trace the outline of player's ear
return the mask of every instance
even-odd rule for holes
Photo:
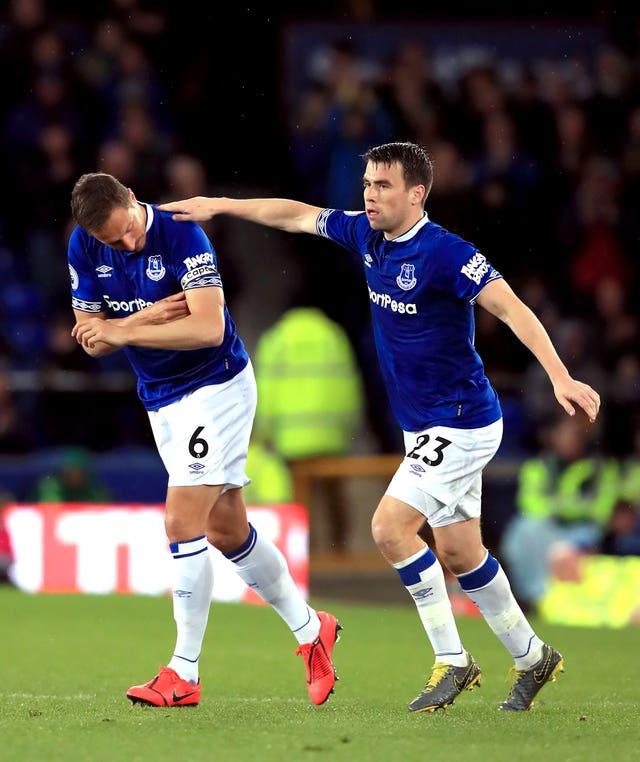
[[[425,198],[426,192],[425,186],[421,184],[412,187],[411,193],[411,200],[413,204],[422,204]]]
[[[131,188],[128,188],[129,195],[132,202],[136,203],[137,201],[136,197],[134,193]]]

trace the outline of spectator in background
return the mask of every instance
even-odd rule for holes
[[[564,201],[572,192],[579,180],[584,165],[596,152],[595,143],[591,133],[588,117],[584,106],[581,101],[571,99],[555,105],[553,112],[554,126],[554,141],[552,173],[553,177],[549,189],[556,201]]]
[[[54,473],[48,474],[39,479],[34,488],[32,499],[38,502],[55,503],[72,503],[76,502],[101,503],[109,502],[110,498],[109,490],[95,476],[90,452],[82,448],[74,447],[64,450],[61,454],[58,468]]]
[[[622,143],[619,160],[621,173],[622,191],[622,201],[626,209],[637,210],[640,200],[640,104],[635,104],[630,111]]]
[[[513,119],[505,107],[486,110],[479,124],[481,145],[470,160],[472,175],[472,188],[478,200],[476,212],[481,221],[474,238],[480,247],[493,252],[493,259],[500,269],[512,258],[512,247],[510,242],[520,237],[526,238],[531,251],[536,251],[536,260],[542,265],[546,262],[547,238],[542,242],[540,219],[542,215],[542,170],[535,158],[525,153],[518,144],[518,139]]]
[[[173,144],[173,136],[155,124],[149,108],[143,101],[132,100],[121,107],[117,131],[113,137],[127,144],[133,153],[133,162],[132,175],[135,179],[135,185],[140,188],[140,194],[148,197],[157,194],[158,190],[165,187],[165,179],[164,168],[171,155]]]
[[[546,313],[550,320],[550,335],[564,357],[570,373],[576,377],[585,378],[586,383],[607,393],[607,378],[594,346],[597,346],[597,338],[592,325],[587,318],[581,319],[558,316],[552,304],[548,306],[550,311]],[[546,391],[547,381],[538,364],[530,364],[524,371],[522,378],[522,388],[527,390],[522,399],[527,412],[535,422],[543,425],[555,416],[555,408],[549,401]]]
[[[640,343],[640,326],[637,315],[632,309],[630,299],[633,292],[630,283],[614,276],[606,276],[596,284],[592,297],[594,334],[598,337],[597,350],[604,370],[611,372],[619,358],[624,354],[634,352]]]
[[[379,78],[377,93],[393,121],[395,133],[402,136],[416,136],[422,144],[434,145],[441,139],[447,119],[448,102],[442,87],[435,77],[432,55],[422,42],[416,39],[410,39],[399,43],[388,65]]]
[[[167,139],[173,135],[173,120],[169,108],[169,97],[157,63],[152,58],[149,50],[136,38],[124,33],[116,46],[112,48],[116,56],[111,76],[105,79],[105,88],[102,94],[105,102],[104,107],[109,120],[104,127],[103,138],[112,137],[117,134],[129,108],[138,107],[145,111],[150,125],[150,132],[159,139]]]
[[[361,427],[364,407],[362,382],[356,358],[348,336],[341,326],[328,318],[323,311],[310,305],[302,296],[296,298],[276,323],[264,332],[258,341],[255,354],[255,366],[259,400],[255,422],[255,438],[269,447],[291,467],[296,461],[315,457],[347,455],[351,453],[354,436]],[[348,549],[350,528],[349,510],[342,479],[322,479],[323,495],[328,517],[328,538],[333,551],[342,552]]]
[[[534,157],[538,165],[546,175],[552,166],[555,143],[555,125],[553,111],[550,104],[543,98],[541,78],[538,73],[530,66],[525,66],[508,96],[508,109],[512,116],[518,137],[518,141],[524,153]]]
[[[637,84],[629,56],[619,47],[606,42],[595,51],[594,59],[595,65],[593,81],[593,91],[585,101],[590,126],[599,154],[617,156],[621,148],[631,107],[637,97]]]
[[[329,139],[328,121],[331,102],[327,88],[319,83],[314,83],[304,89],[293,113],[292,124],[289,129],[291,136],[290,159],[294,185],[302,195],[312,201],[321,199],[326,192],[326,161]]]
[[[210,190],[210,185],[206,169],[203,162],[197,157],[187,154],[176,154],[169,157],[165,163],[164,168],[163,188],[166,188],[166,196],[178,194],[197,195],[206,195]],[[210,221],[201,225],[210,237],[221,227]]]
[[[327,196],[334,207],[349,209],[357,209],[360,203],[361,185],[358,169],[360,158],[370,144],[389,139],[393,133],[392,123],[384,108],[375,95],[372,89],[364,88],[361,92],[354,94],[354,101],[334,104],[329,114],[328,155],[324,158],[327,162]]]
[[[135,185],[136,173],[136,155],[135,150],[132,144],[122,139],[116,138],[112,138],[100,143],[97,149],[95,159],[95,163],[98,170],[115,176],[122,179],[120,181],[128,187]]]
[[[164,168],[164,178],[163,187],[167,189],[163,199],[177,196],[188,197],[192,195],[208,195],[211,191],[211,186],[206,168],[202,160],[190,154],[179,153],[170,157],[166,162]],[[240,278],[237,270],[237,266],[232,258],[226,258],[224,262],[218,261],[219,272],[224,279],[225,287],[225,297],[228,303],[233,303],[241,288]],[[206,234],[217,242],[219,248],[222,252],[230,242],[227,227],[222,220],[212,220],[201,224]]]
[[[7,174],[7,181],[15,185],[34,198],[35,205],[23,210],[22,205],[15,205],[9,228],[10,240],[22,248],[26,247],[32,228],[49,230],[53,226],[64,224],[68,215],[67,205],[62,219],[60,215],[60,193],[64,192],[66,168],[57,161],[63,152],[70,161],[76,161],[75,156],[69,156],[69,145],[82,156],[79,141],[86,127],[86,122],[75,102],[71,83],[58,70],[45,70],[33,73],[30,85],[20,102],[14,105],[3,126],[0,143]],[[55,185],[58,172],[63,174],[61,186]],[[47,134],[53,127],[56,133]],[[52,216],[51,203],[55,208]]]
[[[498,67],[495,61],[489,59],[473,62],[461,73],[458,83],[458,96],[452,105],[444,133],[456,143],[466,158],[472,158],[479,155],[483,149],[485,121],[494,113],[509,111],[508,107],[506,91],[501,82]]]
[[[456,144],[448,140],[439,140],[433,145],[431,152],[434,169],[434,188],[430,195],[429,208],[433,218],[441,221],[442,226],[462,236],[475,237],[478,226],[477,202],[472,187],[472,173],[470,163],[465,160]]]
[[[615,363],[609,376],[608,393],[608,409],[605,432],[606,438],[604,445],[608,451],[619,457],[637,461],[639,453],[637,440],[638,436],[638,424],[640,417],[640,355],[636,352],[627,351],[621,354]],[[639,490],[635,495],[630,495],[630,499],[636,499],[640,494]]]
[[[633,555],[640,556],[640,511],[637,504],[624,500],[619,500],[614,507],[599,548],[599,552],[606,555],[625,556]]]
[[[312,61],[311,88],[321,84],[327,94],[326,116],[325,184],[323,195],[333,206],[350,209],[359,207],[361,193],[359,156],[372,143],[390,139],[394,131],[394,123],[383,101],[378,94],[376,86],[379,67],[358,54],[354,46],[347,40],[329,46]]]
[[[4,124],[7,116],[15,104],[22,99],[28,87],[31,70],[31,54],[33,43],[47,25],[49,18],[46,0],[8,0],[4,5],[0,19],[0,67],[3,72],[11,72],[11,76],[5,76],[3,84],[3,96],[0,102],[0,114],[2,118],[0,123]]]
[[[526,459],[520,466],[517,495],[517,512],[506,525],[501,541],[500,553],[509,570],[514,592],[521,605],[527,609],[534,610],[548,588],[550,552],[559,542],[583,552],[595,552],[600,544],[620,493],[620,465],[616,460],[600,457],[594,447],[594,437],[583,421],[564,417],[554,422],[540,437],[542,448],[537,456]]]
[[[620,169],[610,157],[597,155],[590,158],[582,167],[577,186],[560,213],[557,233],[566,266],[566,282],[570,285],[568,308],[579,314],[586,305],[591,305],[599,282],[605,278],[613,278],[627,283],[633,278],[633,264],[626,243],[624,220],[622,215]]]

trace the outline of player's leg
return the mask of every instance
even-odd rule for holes
[[[321,624],[314,610],[310,608],[292,578],[284,555],[271,540],[260,533],[248,522],[242,489],[236,488],[227,491],[219,498],[209,517],[207,531],[210,542],[232,562],[238,574],[251,589],[276,610],[290,628],[299,643],[309,642],[317,636]]]
[[[372,519],[372,532],[374,540],[381,552],[398,573],[402,582],[413,599],[419,616],[435,655],[435,662],[430,676],[423,690],[409,705],[409,711],[433,711],[452,703],[462,690],[471,689],[479,682],[481,675],[479,667],[463,647],[454,618],[442,568],[435,554],[418,535],[426,517],[406,502],[387,494],[382,499]]]
[[[209,518],[207,532],[210,540],[234,565],[238,574],[248,586],[276,611],[289,627],[300,646],[297,652],[303,655],[307,667],[308,689],[312,701],[317,704],[324,703],[332,691],[337,678],[332,661],[332,652],[341,627],[334,616],[327,612],[317,612],[309,606],[292,578],[284,555],[271,540],[248,523],[242,489],[230,489],[219,498]]]
[[[467,430],[436,426],[421,432],[404,432],[406,455],[390,483],[374,518],[374,538],[385,556],[393,563],[414,600],[426,631],[434,649],[436,661],[430,678],[422,692],[408,707],[413,711],[432,711],[452,702],[463,689],[479,684],[481,673],[476,663],[462,646],[454,620],[442,570],[437,557],[416,535],[426,519],[432,529],[463,521],[471,517],[459,509],[462,498],[497,450],[502,436],[502,422],[498,421],[482,429]],[[482,558],[482,549],[460,547],[458,551],[469,553],[458,561],[472,569]],[[466,505],[480,516],[480,505]],[[440,548],[436,539],[437,555],[441,557]]]
[[[515,598],[505,573],[500,564],[488,551],[482,543],[479,517],[462,522],[432,528],[442,562],[456,575],[462,589],[478,608],[488,625],[514,658],[516,678],[512,692],[508,699],[501,705],[500,709],[523,710],[529,709],[535,696],[545,683],[554,680],[557,673],[562,670],[562,656],[537,636]],[[474,502],[479,499],[480,485],[476,482],[465,498]],[[480,559],[479,563],[473,563],[473,558]]]
[[[205,531],[207,517],[211,506],[221,491],[221,487],[201,485],[189,487],[168,487],[165,514],[165,526],[172,558],[172,589],[173,611],[177,634],[173,654],[166,667],[161,667],[159,674],[146,684],[131,687],[127,693],[131,701],[156,706],[193,705],[199,703],[201,688],[199,678],[199,661],[203,640],[207,625],[213,585],[213,573]]]
[[[221,551],[234,565],[239,576],[283,618],[300,644],[298,651],[303,657],[307,668],[308,689],[312,702],[322,704],[332,691],[336,680],[332,659],[333,647],[338,638],[339,624],[334,616],[326,612],[317,612],[308,605],[292,579],[284,556],[272,541],[248,524],[242,489],[249,481],[245,471],[256,402],[256,387],[252,366],[248,367],[232,381],[235,400],[242,399],[243,405],[218,406],[215,419],[225,444],[220,454],[224,465],[224,489],[208,518],[207,531],[210,542]]]
[[[172,580],[173,608],[177,631],[174,653],[167,667],[162,667],[158,676],[143,686],[135,686],[126,693],[132,701],[171,706],[197,703],[200,697],[199,662],[201,648],[208,620],[213,584],[213,573],[206,535],[207,519],[226,482],[228,441],[229,434],[224,423],[239,409],[249,408],[248,416],[253,414],[252,404],[238,404],[237,381],[233,379],[227,383],[202,387],[165,407],[148,414],[158,451],[169,474],[165,516],[165,525],[172,558]],[[182,681],[176,689],[176,680]]]

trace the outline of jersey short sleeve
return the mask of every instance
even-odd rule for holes
[[[94,239],[86,234],[80,227],[75,227],[70,237],[68,247],[68,263],[72,294],[72,309],[90,313],[100,313],[104,308],[104,303],[97,275],[90,259],[86,254],[87,250],[93,246]]]
[[[321,211],[316,222],[316,231],[318,235],[329,239],[339,244],[353,252],[362,258],[363,247],[372,233],[365,211],[352,212],[326,208]]]
[[[473,302],[487,283],[502,276],[490,263],[482,253],[472,244],[455,236],[449,236],[453,241],[448,244],[442,255],[435,258],[432,275],[434,288],[451,294],[466,301]]]
[[[181,252],[177,258],[177,267],[176,274],[183,290],[213,286],[222,288],[222,280],[218,271],[216,254],[209,239],[199,225],[188,225],[172,222],[183,227],[175,229],[176,239],[179,243]]]

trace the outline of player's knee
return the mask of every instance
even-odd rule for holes
[[[393,524],[382,517],[374,515],[371,524],[371,531],[373,540],[380,551],[386,556],[391,555],[398,544],[402,542],[402,538]]]
[[[190,540],[197,536],[201,536],[204,532],[186,521],[178,514],[167,514],[165,517],[165,530],[168,540],[173,543],[178,542],[185,542]]]
[[[222,525],[219,523],[209,521],[206,533],[207,539],[210,544],[222,553],[231,553],[237,550],[247,542],[250,534],[249,525],[245,522],[244,524]]]
[[[482,561],[486,554],[486,549],[481,546],[474,548],[465,547],[465,545],[448,542],[438,543],[438,555],[441,561],[447,568],[451,572],[455,575],[465,574],[478,566]]]

